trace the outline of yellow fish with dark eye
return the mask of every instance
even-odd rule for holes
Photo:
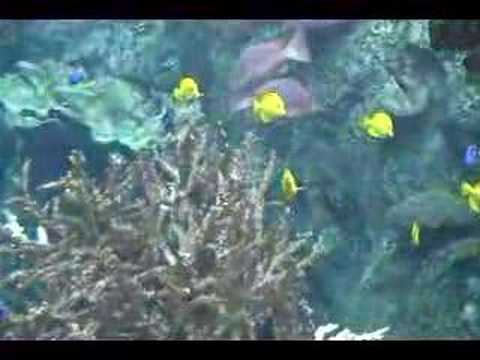
[[[473,184],[471,184],[467,182],[462,182],[461,187],[461,193],[466,199],[471,210],[475,213],[480,213],[480,181],[477,182]]]
[[[410,231],[411,240],[413,245],[417,247],[420,245],[420,227],[419,223],[415,221],[412,225]]]
[[[286,116],[287,112],[287,108],[286,103],[282,96],[278,92],[274,90],[267,90],[255,96],[253,100],[253,111],[255,115],[262,123],[267,124],[281,117]]]
[[[298,179],[290,169],[285,168],[283,172],[281,182],[282,192],[284,196],[286,201],[289,202],[293,200],[297,196],[298,191],[302,190],[301,184]]]
[[[366,116],[361,119],[359,124],[361,129],[365,131],[370,137],[380,139],[390,138],[394,137],[394,126],[392,118],[389,114],[384,111],[377,111]]]
[[[198,82],[191,77],[187,76],[182,78],[177,86],[173,92],[173,97],[177,102],[182,103],[186,103],[191,101],[197,99],[203,95],[199,90]]]

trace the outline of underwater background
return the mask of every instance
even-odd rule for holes
[[[0,338],[14,339],[322,339],[336,327],[345,338],[365,337],[396,339],[454,338],[468,339],[480,337],[480,20],[361,20],[293,20],[0,20]]]

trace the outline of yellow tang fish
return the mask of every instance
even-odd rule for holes
[[[186,76],[182,78],[177,86],[173,92],[173,97],[177,102],[185,103],[196,99],[204,95],[199,91],[199,87],[197,82],[191,77]]]
[[[287,114],[286,103],[282,96],[276,91],[272,90],[268,90],[261,93],[256,96],[253,101],[253,111],[255,115],[260,119],[260,121],[266,124],[271,122],[278,118],[285,116]]]
[[[392,118],[389,114],[383,111],[378,111],[366,116],[361,119],[359,124],[362,129],[371,137],[381,139],[394,137],[394,126]]]
[[[416,221],[412,224],[411,228],[410,233],[412,244],[417,247],[420,245],[420,225]]]
[[[470,209],[475,213],[480,213],[480,181],[472,185],[472,184],[466,182],[462,182],[461,187],[461,194],[467,199]]]
[[[285,198],[288,202],[289,202],[294,199],[298,192],[302,189],[301,187],[298,179],[290,169],[286,168],[285,168],[283,172],[282,178],[281,181],[282,191]]]

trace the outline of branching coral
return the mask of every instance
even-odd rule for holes
[[[266,166],[252,156],[258,144],[252,136],[248,136],[240,149],[225,152],[208,139],[210,132],[200,126],[184,125],[174,143],[160,153],[146,151],[130,162],[118,157],[112,157],[110,167],[102,181],[97,183],[85,173],[82,154],[74,151],[70,158],[71,168],[67,175],[59,180],[42,186],[38,190],[57,187],[59,194],[41,208],[26,191],[10,201],[20,216],[40,224],[48,234],[49,246],[39,246],[32,242],[22,242],[2,250],[16,253],[32,265],[29,269],[16,272],[3,281],[3,286],[9,286],[21,291],[37,281],[45,286],[41,305],[31,305],[29,314],[15,314],[0,331],[14,338],[97,339],[101,338],[208,339],[251,339],[268,336],[283,338],[307,337],[314,331],[300,321],[302,316],[299,304],[303,288],[301,279],[305,268],[311,264],[318,252],[305,252],[306,241],[294,239],[286,217],[266,225],[263,218],[265,198],[275,166],[275,156],[271,153]]]

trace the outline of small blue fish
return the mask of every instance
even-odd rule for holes
[[[79,67],[74,68],[70,73],[68,77],[69,84],[71,85],[75,85],[82,82],[87,79],[87,75],[86,72],[83,67],[79,66]]]
[[[162,120],[164,127],[164,129],[166,133],[170,133],[174,131],[175,127],[174,120],[175,117],[173,109],[169,108],[168,108],[166,113]]]
[[[4,304],[0,299],[0,321],[4,321],[8,319],[10,315],[10,311],[6,304]]]
[[[480,160],[480,150],[478,146],[474,144],[470,144],[467,148],[464,155],[464,164],[467,166],[473,166],[477,164]]]

